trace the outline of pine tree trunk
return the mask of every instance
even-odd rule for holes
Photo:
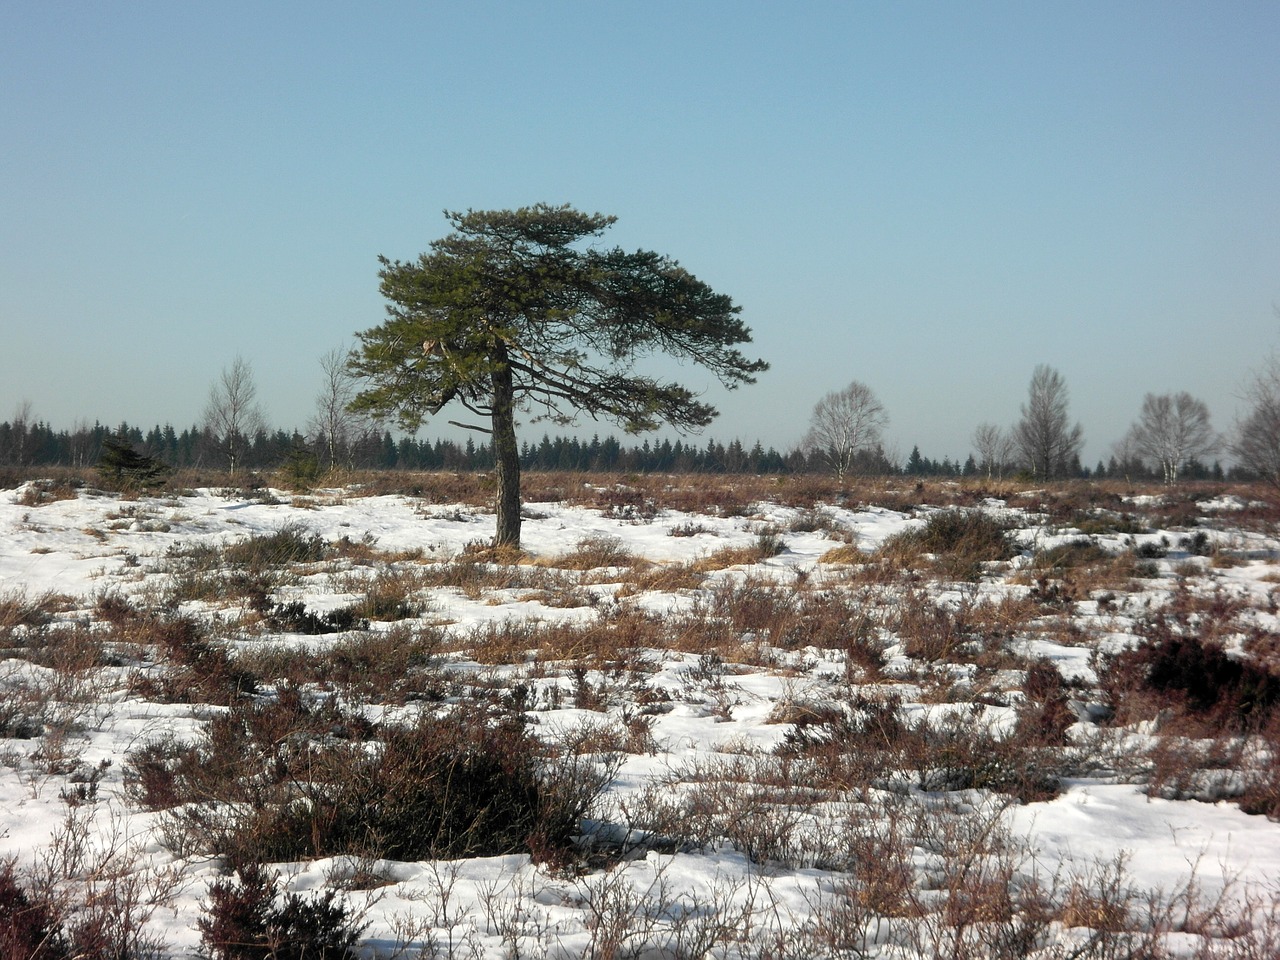
[[[520,472],[519,452],[514,423],[514,395],[512,375],[509,366],[500,362],[493,374],[492,437],[497,477],[495,546],[519,549],[521,527]],[[500,347],[501,359],[505,360],[505,349]]]

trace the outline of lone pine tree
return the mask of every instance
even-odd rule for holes
[[[512,211],[445,212],[454,232],[434,242],[414,263],[380,259],[381,292],[388,301],[386,322],[361,333],[348,367],[366,383],[351,408],[382,418],[393,417],[409,431],[454,402],[489,424],[449,422],[491,434],[498,488],[495,546],[520,546],[520,462],[515,429],[517,412],[567,425],[580,413],[614,420],[630,433],[654,429],[664,423],[683,430],[708,424],[718,413],[684,386],[635,372],[634,361],[657,354],[695,362],[711,371],[727,389],[752,382],[768,363],[743,356],[736,345],[750,342],[750,331],[739,318],[740,308],[667,257],[648,251],[603,250],[584,245],[615,223],[616,217],[541,204]]]

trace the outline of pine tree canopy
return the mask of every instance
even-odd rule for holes
[[[414,429],[453,400],[479,416],[493,416],[494,374],[509,371],[514,403],[534,417],[567,424],[579,413],[615,420],[629,432],[647,431],[665,423],[681,428],[704,427],[717,413],[687,388],[633,372],[633,361],[652,354],[692,360],[712,371],[727,388],[751,382],[768,364],[747,358],[734,346],[751,340],[730,297],[716,293],[670,258],[647,251],[600,250],[579,245],[602,234],[617,218],[556,206],[538,205],[513,211],[445,212],[455,232],[432,243],[430,251],[411,264],[380,258],[381,291],[388,301],[386,323],[362,333],[350,368],[368,382],[354,408],[385,417],[394,415],[405,429]]]
[[[348,367],[366,383],[351,407],[381,418],[394,417],[410,431],[454,401],[490,425],[461,424],[493,434],[498,480],[498,545],[518,544],[518,450],[514,430],[516,412],[566,425],[581,413],[613,420],[631,433],[654,429],[664,422],[681,430],[706,426],[717,412],[685,386],[636,372],[635,362],[654,355],[690,360],[709,370],[729,389],[751,382],[768,364],[747,358],[736,346],[750,341],[750,332],[739,318],[740,308],[667,257],[645,250],[602,249],[592,245],[617,218],[561,206],[538,205],[511,211],[445,212],[453,230],[412,263],[380,259],[381,292],[388,302],[386,322],[361,333]]]

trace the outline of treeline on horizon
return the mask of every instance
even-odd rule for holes
[[[711,439],[701,443],[664,439],[624,445],[613,436],[582,438],[544,435],[537,443],[522,442],[520,458],[524,470],[596,472],[795,474],[830,472],[829,464],[816,452],[794,449],[783,454],[756,441],[749,447],[736,439],[726,444]],[[261,430],[245,440],[242,468],[267,471],[312,458],[322,469],[483,471],[494,467],[493,450],[487,442],[395,437],[390,431],[369,430],[348,442],[331,447],[324,436],[308,438],[298,431]],[[125,423],[111,429],[99,423],[71,431],[55,429],[41,421],[30,423],[0,421],[0,465],[27,467],[42,466],[89,468],[99,464],[107,437],[125,441],[138,453],[177,469],[223,468],[220,440],[198,425],[178,431],[168,424],[147,430]],[[972,453],[965,461],[927,458],[915,446],[904,464],[893,463],[881,449],[860,452],[854,472],[862,475],[979,476],[983,474]],[[1075,477],[1158,481],[1159,475],[1137,460],[1119,464],[1114,456],[1090,469],[1076,462],[1070,472]],[[1225,472],[1218,462],[1209,465],[1193,461],[1180,474],[1186,480],[1250,480],[1255,478],[1236,466]],[[1011,463],[1001,474],[1010,477],[1017,471]]]

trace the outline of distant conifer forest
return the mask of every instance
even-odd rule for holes
[[[830,472],[828,464],[818,452],[794,448],[784,453],[756,442],[656,438],[623,444],[614,436],[582,438],[543,434],[536,442],[523,441],[519,457],[524,470],[597,472],[790,474]],[[322,435],[279,429],[258,431],[244,440],[243,469],[270,470],[311,457],[320,469],[485,471],[494,467],[492,447],[486,442],[396,436],[386,430],[367,430],[337,443]],[[106,438],[122,439],[138,453],[176,469],[218,469],[224,466],[224,439],[197,425],[179,431],[169,423],[146,430],[124,422],[113,428],[99,423],[60,431],[41,421],[0,421],[0,465],[23,467],[52,466],[87,468],[100,465]],[[913,446],[909,458],[898,464],[879,447],[859,453],[854,472],[862,475],[979,476],[982,472],[973,458],[932,460]],[[1079,477],[1120,477],[1133,480],[1156,479],[1141,463],[1119,464],[1114,457],[1091,468],[1077,463],[1073,472]],[[1246,473],[1193,461],[1182,474],[1186,480],[1248,480]]]

